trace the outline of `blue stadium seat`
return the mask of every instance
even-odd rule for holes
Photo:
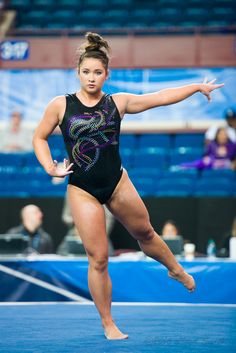
[[[40,166],[40,164],[36,157],[34,153],[33,152],[31,153],[25,153],[24,156],[24,166],[32,167],[36,167]]]
[[[205,178],[204,179],[208,178],[212,180],[213,179],[218,178],[226,178],[230,181],[228,182],[234,182],[232,181],[236,180],[236,172],[232,170],[228,169],[203,169],[201,172],[201,178]]]
[[[121,134],[120,137],[120,147],[123,148],[135,149],[137,146],[136,147],[137,142],[136,137],[134,134]]]
[[[29,25],[29,24],[40,25],[38,26],[43,26],[47,23],[51,21],[51,16],[47,10],[32,10],[25,14],[26,15],[21,16],[21,22],[23,22]]]
[[[232,196],[233,190],[233,184],[229,182],[228,178],[217,178],[213,179],[207,178],[203,178],[198,181],[198,182],[195,187],[194,194],[196,196]]]
[[[12,167],[10,166],[20,167],[23,165],[24,159],[24,153],[0,153],[0,165],[1,167],[5,166],[5,167],[7,166]]]
[[[192,162],[201,158],[202,158],[203,152],[204,151],[200,148],[192,148],[184,147],[180,147],[172,150],[170,154],[170,165],[179,165],[182,163],[188,162]]]
[[[192,193],[194,188],[195,182],[193,179],[185,178],[179,178],[175,179],[171,177],[172,178],[162,178],[157,181],[157,190],[155,194],[157,196],[179,196],[183,197],[192,195]]]
[[[86,0],[85,4],[86,6],[86,8],[101,9],[105,9],[109,7],[109,5],[107,1],[105,0]]]
[[[129,19],[129,14],[128,10],[122,9],[114,9],[110,8],[110,9],[106,11],[103,15],[103,18],[105,21],[112,22],[112,21],[120,23],[122,25],[124,25],[128,23]]]
[[[57,7],[62,8],[72,8],[72,9],[77,7],[77,8],[81,6],[82,6],[83,2],[83,0],[57,0],[58,4]]]
[[[135,2],[135,0],[110,0],[110,8],[122,8],[120,9],[129,8],[133,6],[131,5],[136,5]]]
[[[181,147],[188,147],[203,148],[204,144],[204,134],[186,133],[185,134],[179,133],[181,134],[176,134],[174,140],[174,146],[172,146],[176,148]]]
[[[144,134],[139,136],[139,144],[140,148],[154,147],[167,148],[167,149],[171,147],[171,136],[168,134]]]
[[[140,196],[151,196],[155,194],[155,190],[156,186],[155,185],[155,181],[153,178],[143,177],[141,178],[133,178],[131,179]]]
[[[151,8],[147,8],[137,9],[134,8],[132,11],[131,16],[131,20],[134,22],[142,22],[149,25],[150,27],[150,23],[152,23],[156,18],[156,14],[155,10]]]
[[[141,149],[137,151],[137,152],[134,156],[133,167],[150,167],[163,170],[162,169],[166,168],[167,164],[167,153],[165,149],[163,148],[144,148],[146,149]]]
[[[79,13],[79,17],[78,22],[84,23],[93,27],[98,26],[101,21],[101,20],[104,16],[104,15],[103,11],[99,10],[84,10]]]
[[[154,178],[155,180],[161,176],[162,174],[162,173],[159,169],[150,167],[145,167],[147,168],[141,167],[137,167],[129,170],[129,175],[131,179],[134,178],[136,179],[141,178]]]
[[[199,176],[198,170],[193,168],[191,169],[172,169],[166,170],[162,172],[162,177],[172,179],[170,178],[177,179],[185,179],[196,180]]]
[[[75,24],[77,20],[78,22],[78,17],[76,13],[73,9],[69,10],[59,10],[54,12],[51,22],[54,23],[62,23],[68,26],[69,28],[74,22]]]
[[[121,148],[120,150],[120,154],[122,162],[122,165],[127,169],[131,168],[132,166],[132,162],[133,150],[129,148]]]
[[[31,5],[31,1],[29,0],[10,0],[9,3],[9,7],[12,8],[18,8],[19,10],[22,9],[26,8]]]

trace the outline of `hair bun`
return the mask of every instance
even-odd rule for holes
[[[88,32],[85,37],[87,41],[86,42],[84,48],[85,51],[89,51],[104,50],[105,48],[105,51],[109,52],[109,46],[106,40],[103,39],[100,35],[96,33]]]

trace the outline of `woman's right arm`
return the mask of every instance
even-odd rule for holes
[[[33,138],[33,145],[35,153],[39,161],[47,173],[52,176],[63,177],[73,172],[69,169],[73,166],[71,163],[68,167],[68,163],[64,163],[64,167],[58,167],[57,162],[53,161],[47,140],[49,136],[54,130],[59,123],[61,115],[64,114],[66,102],[65,96],[61,96],[53,99],[48,105],[45,111],[42,119],[35,131]]]

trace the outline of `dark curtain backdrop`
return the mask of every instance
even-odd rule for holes
[[[236,198],[206,198],[195,198],[145,198],[144,201],[149,211],[152,224],[156,231],[160,233],[163,223],[168,219],[172,219],[178,224],[180,231],[184,238],[194,242],[197,246],[197,250],[201,253],[205,252],[207,242],[209,238],[214,238],[219,249],[225,233],[230,230],[233,219],[236,215]],[[62,221],[62,211],[64,199],[60,198],[0,198],[0,233],[4,233],[10,228],[20,223],[20,211],[23,206],[32,203],[38,205],[42,210],[44,214],[44,222],[43,227],[53,237],[55,250],[67,232],[67,227]],[[115,249],[138,249],[138,245],[122,226],[117,221],[110,236]]]

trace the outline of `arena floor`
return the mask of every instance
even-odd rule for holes
[[[118,325],[122,331],[129,334],[129,339],[122,341],[109,341],[104,338],[103,332],[97,312],[93,304],[80,304],[71,302],[67,303],[0,303],[0,329],[1,353],[53,353],[127,353],[196,353],[232,353],[236,352],[236,305],[213,305],[157,304],[153,303],[140,304],[136,303],[118,304],[113,304],[113,315]]]

